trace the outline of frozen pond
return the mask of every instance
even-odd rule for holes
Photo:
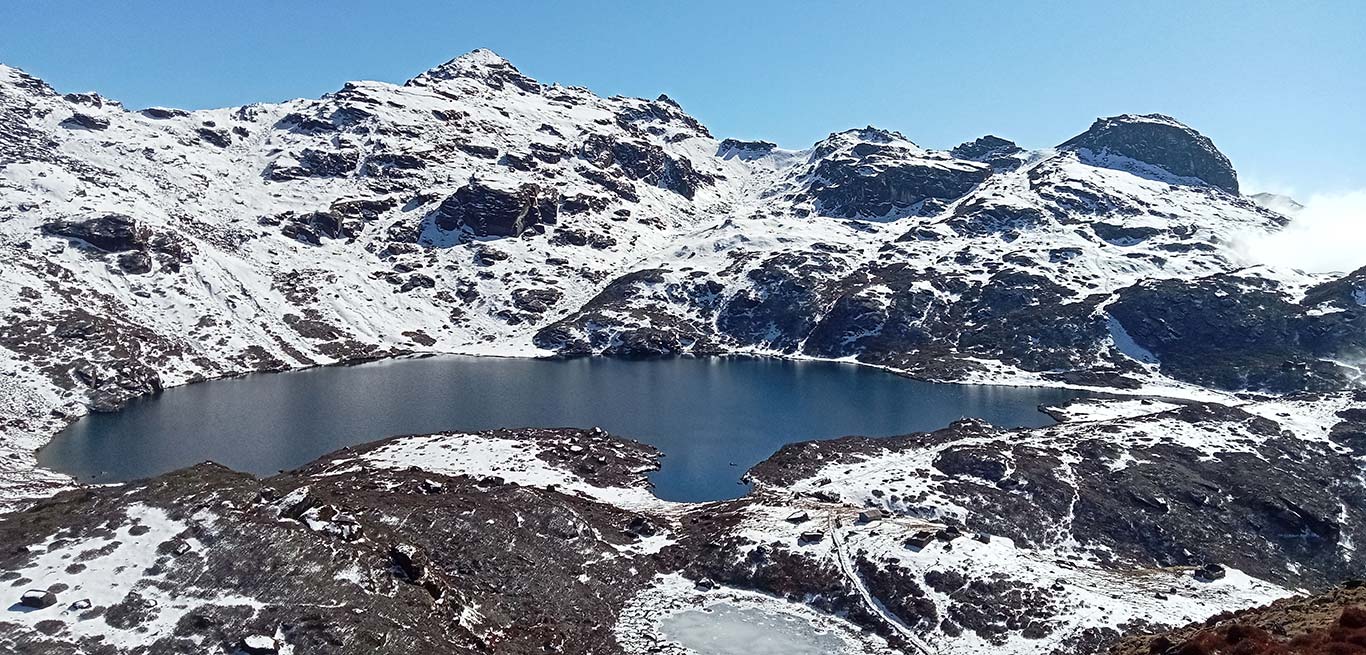
[[[822,631],[801,617],[783,613],[767,612],[759,609],[721,603],[705,609],[689,609],[674,614],[661,621],[660,628],[662,635],[701,655],[825,655],[839,652],[846,647],[845,641],[833,633]]]

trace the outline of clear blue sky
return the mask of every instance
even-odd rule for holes
[[[351,79],[401,80],[475,47],[491,48],[540,81],[584,85],[603,95],[672,96],[719,135],[772,140],[789,147],[804,147],[832,131],[869,124],[895,129],[927,147],[945,147],[991,132],[1033,147],[1051,146],[1082,130],[1097,116],[1128,112],[1166,112],[1205,132],[1231,157],[1248,187],[1293,189],[1298,195],[1366,188],[1366,1],[1269,2],[1159,1],[1039,2],[760,2],[756,1],[504,2],[493,3],[304,1],[172,2],[88,2],[9,0],[0,21],[0,62],[27,69],[63,91],[97,90],[132,107],[163,105],[197,108],[320,95]]]

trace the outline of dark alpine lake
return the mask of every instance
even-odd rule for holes
[[[852,435],[885,436],[936,429],[962,417],[980,417],[1001,426],[1040,426],[1053,422],[1036,407],[1072,399],[1078,392],[1055,389],[925,383],[850,364],[735,358],[669,359],[637,361],[602,358],[551,360],[469,357],[435,357],[257,375],[178,387],[134,403],[118,413],[91,415],[71,425],[38,454],[42,465],[94,482],[113,482],[152,476],[207,460],[263,476],[296,467],[330,451],[391,435],[504,427],[601,427],[616,435],[652,444],[666,454],[660,470],[651,475],[659,497],[682,502],[737,498],[747,490],[738,480],[745,470],[790,442]]]

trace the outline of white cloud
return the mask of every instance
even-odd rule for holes
[[[1238,244],[1239,248],[1252,262],[1313,272],[1348,272],[1366,266],[1366,189],[1342,193],[1313,195],[1303,202],[1305,208],[1295,213],[1289,226],[1276,233],[1247,238]]]

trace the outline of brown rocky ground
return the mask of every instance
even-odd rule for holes
[[[1261,607],[1217,615],[1203,622],[1162,634],[1135,636],[1121,641],[1109,650],[1109,655],[1351,655],[1366,653],[1366,584],[1357,580],[1320,595],[1289,598]]]

